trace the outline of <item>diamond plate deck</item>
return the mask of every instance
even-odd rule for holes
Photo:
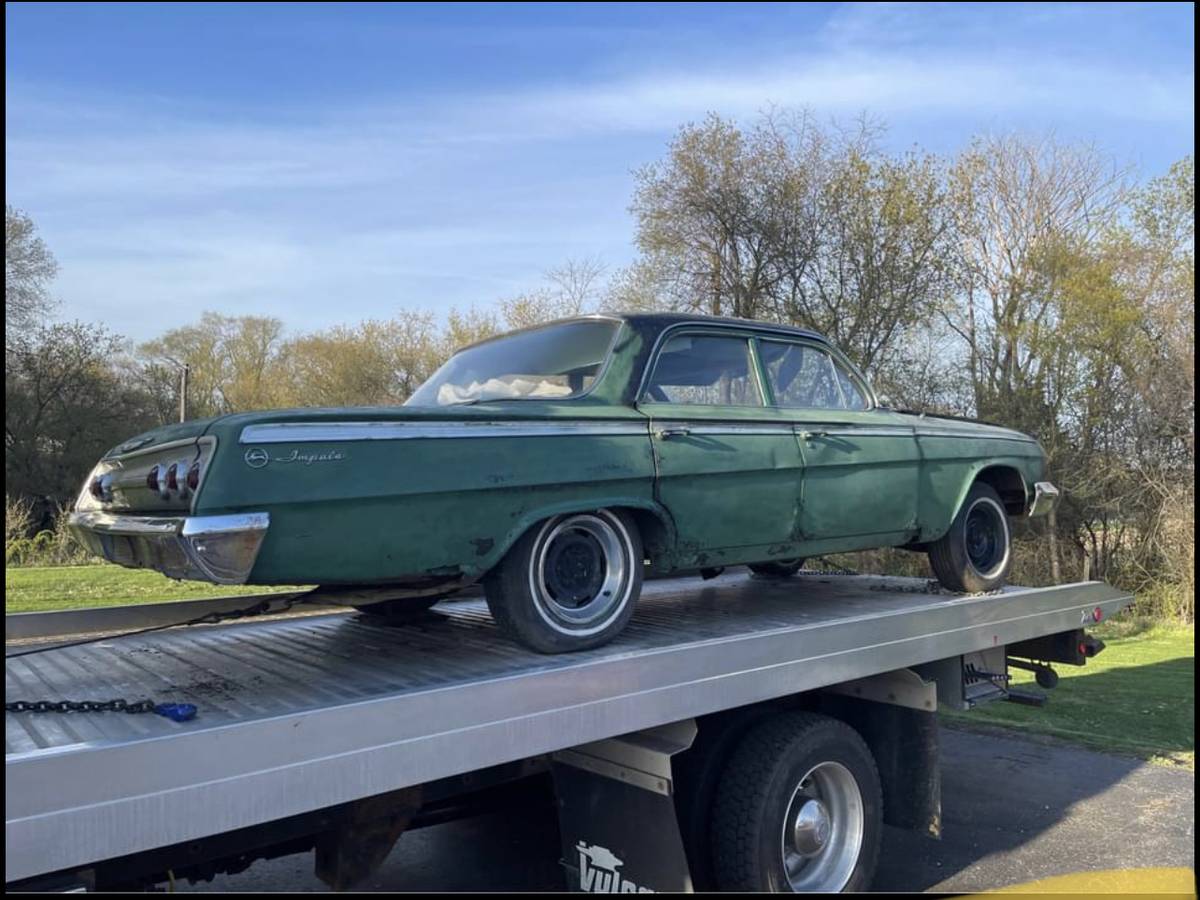
[[[180,629],[62,649],[6,661],[6,700],[146,698],[197,703],[199,717],[182,725],[154,715],[6,713],[6,882],[299,814],[394,789],[732,707],[1080,626],[1097,606],[1108,616],[1131,601],[1127,595],[1098,582],[970,596],[920,593],[921,581],[854,576],[803,575],[776,583],[732,573],[703,583],[695,579],[648,582],[630,628],[608,646],[573,654],[542,657],[499,636],[481,601],[445,602],[420,621],[397,627],[379,625],[353,612]]]

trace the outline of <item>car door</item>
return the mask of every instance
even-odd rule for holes
[[[798,526],[806,542],[831,542],[827,549],[878,546],[905,541],[916,532],[920,454],[913,429],[887,410],[873,409],[869,392],[859,376],[826,345],[816,341],[761,339],[757,343],[771,402],[791,417],[803,463],[803,482]]]
[[[796,538],[801,481],[801,458],[788,412],[767,408],[750,337],[746,334],[688,329],[670,332],[650,361],[638,408],[651,418],[651,433],[656,465],[656,495],[675,520],[683,565],[700,565],[781,554]]]

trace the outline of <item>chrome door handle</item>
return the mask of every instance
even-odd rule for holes
[[[810,441],[815,438],[828,436],[829,432],[825,431],[801,431],[800,434],[801,440]]]
[[[682,437],[690,435],[690,429],[686,427],[671,427],[659,430],[658,434],[660,438],[664,440],[673,437]]]

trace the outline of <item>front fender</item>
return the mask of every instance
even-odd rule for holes
[[[978,460],[968,466],[953,498],[948,517],[940,525],[939,529],[925,539],[935,540],[945,534],[961,509],[972,486],[981,479],[990,483],[1004,479],[1010,479],[1009,489],[1021,491],[1019,505],[1022,512],[1031,496],[1031,488],[1039,475],[1032,465],[1033,460],[1027,457],[1001,457]],[[1000,484],[992,484],[1004,498],[1006,491],[1000,489]]]
[[[1034,481],[1038,480],[1043,467],[1042,461],[1026,456],[992,456],[962,461],[942,460],[925,472],[922,482],[920,542],[934,541],[948,532],[950,525],[958,515],[974,482],[981,479],[991,483],[1008,503],[1010,515],[1019,515],[1026,507]]]

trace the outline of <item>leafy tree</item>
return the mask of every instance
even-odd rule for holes
[[[6,349],[6,489],[9,494],[56,503],[75,497],[87,472],[102,454],[125,438],[156,423],[146,396],[117,375],[109,364],[110,357],[122,351],[124,341],[100,327],[74,322],[37,326]],[[48,507],[44,502],[37,515],[45,517]]]
[[[434,320],[430,313],[401,313],[391,320],[363,322],[357,326],[339,326],[325,331],[288,340],[281,347],[278,366],[285,389],[281,399],[287,405],[308,406],[382,405],[402,403],[434,370],[442,360]]]
[[[140,345],[138,352],[145,366],[143,385],[156,397],[156,407],[161,411],[171,406],[171,397],[177,409],[179,373],[183,366],[187,365],[189,387],[188,408],[191,419],[230,412],[278,406],[278,384],[273,377],[283,333],[283,324],[278,319],[254,316],[230,317],[206,311],[197,324],[171,329],[160,338]]]
[[[865,121],[849,132],[820,129],[804,116],[770,115],[746,131],[717,116],[683,128],[669,147],[666,159],[639,170],[633,206],[642,258],[618,277],[617,295],[632,306],[688,309],[714,314],[773,320],[816,328],[835,340],[869,373],[882,374],[913,361],[910,338],[933,320],[947,287],[946,255],[953,236],[942,169],[936,158],[917,154],[889,157],[877,148],[877,128]]]

